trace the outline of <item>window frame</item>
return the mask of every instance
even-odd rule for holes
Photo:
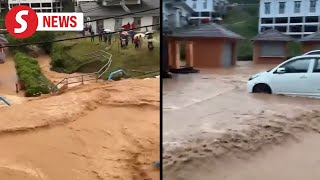
[[[294,13],[301,13],[301,1],[294,1]],[[297,5],[297,4],[299,4],[298,8]]]
[[[285,14],[286,2],[279,2],[279,14]],[[281,5],[283,5],[283,12],[280,10],[282,10]]]
[[[320,73],[320,58],[316,58],[314,62],[314,66],[313,66],[311,74],[312,73]],[[318,67],[318,72],[315,72],[315,71]]]
[[[308,73],[312,67],[312,63],[313,65],[312,61],[313,63],[315,59],[316,60],[318,58],[310,57],[302,57],[304,58],[300,58],[292,60],[283,64],[282,64],[275,69],[282,68],[286,65],[290,63],[292,63],[303,60],[309,60],[309,64],[308,68],[306,72],[285,72],[285,74],[299,74]],[[274,74],[278,74],[276,69],[273,73]]]
[[[317,0],[310,0],[310,7],[309,7],[309,10],[312,13],[316,12],[316,7],[317,7]],[[312,5],[314,5],[313,7]],[[314,3],[314,4],[313,4]]]
[[[264,5],[264,13],[267,14],[271,14],[271,2],[265,2]],[[268,9],[267,7],[268,4]],[[268,11],[267,12],[267,10],[268,10]]]

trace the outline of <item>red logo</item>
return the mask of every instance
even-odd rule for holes
[[[38,23],[38,17],[35,11],[28,6],[21,5],[13,7],[13,8],[6,14],[5,21],[6,28],[9,33],[16,38],[26,38],[31,36],[37,31]]]

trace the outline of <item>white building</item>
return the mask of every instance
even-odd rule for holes
[[[130,23],[131,25],[134,21],[135,26],[138,27],[150,25],[155,24],[160,24],[160,9],[149,11],[140,13],[138,13],[122,17],[109,19],[101,20],[90,22],[94,32],[98,32],[98,27],[102,27],[105,29],[109,29],[112,31],[116,31],[124,25]],[[121,15],[128,13],[122,8],[120,4],[114,3],[110,5],[107,0],[106,2],[102,2],[102,6],[96,2],[88,2],[79,4],[79,11],[84,13],[84,17],[88,20],[88,19],[92,20]],[[132,12],[141,11],[160,7],[160,4],[159,0],[133,0],[131,1],[126,0],[126,5],[130,10]],[[158,27],[154,26],[155,27],[148,27],[148,31],[153,30],[157,30]],[[146,28],[142,28],[137,30],[142,32],[146,31]],[[133,1],[137,1],[134,4]]]
[[[191,7],[194,12],[193,12],[191,16],[194,18],[210,18],[216,17],[220,15],[219,12],[221,11],[222,15],[224,13],[226,9],[226,4],[227,6],[228,2],[227,0],[182,0],[190,7]],[[225,9],[219,9],[220,7]]]
[[[187,25],[187,22],[193,11],[185,2],[181,0],[182,1],[167,0],[163,0],[162,2],[163,6],[162,10],[163,10],[162,14],[163,18],[163,26],[166,27],[173,27],[175,28],[182,27],[185,25]]]
[[[260,6],[259,31],[260,33],[268,29],[274,28],[286,34],[296,38],[300,38],[313,33],[320,30],[320,2],[317,0],[260,0]]]
[[[62,4],[61,0],[8,0],[9,9],[10,9],[15,6],[20,5],[26,5],[32,8],[33,9],[37,12],[62,12],[63,5]]]

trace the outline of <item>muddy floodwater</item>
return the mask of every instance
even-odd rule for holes
[[[199,74],[176,75],[171,79],[164,80],[163,105],[164,110],[163,119],[164,160],[165,178],[173,180],[178,179],[214,179],[218,180],[223,179],[264,179],[254,163],[243,165],[254,153],[260,152],[266,144],[278,144],[291,138],[300,143],[300,138],[296,135],[302,132],[317,131],[320,101],[317,99],[258,94],[251,94],[246,92],[246,83],[251,75],[272,68],[272,66],[261,66],[253,65],[249,62],[241,62],[235,68],[225,69],[201,70]],[[276,172],[269,168],[271,175],[266,177],[275,179]],[[291,169],[299,168],[292,165],[287,172],[283,173],[281,177],[286,177]],[[291,156],[282,156],[279,151],[279,157],[283,157],[282,161],[291,160]],[[300,176],[308,179],[309,170]],[[260,161],[260,170],[265,168],[266,164]],[[224,168],[232,168],[236,169],[232,174]],[[308,163],[315,163],[319,168],[318,160]],[[239,166],[229,166],[238,162]],[[299,151],[292,149],[293,153]],[[310,145],[310,142],[302,142]]]
[[[130,79],[112,82],[101,81],[70,86],[60,94],[48,94],[33,98],[25,98],[22,93],[15,94],[15,84],[17,79],[13,61],[9,58],[5,64],[0,64],[0,95],[6,98],[12,105],[8,106],[0,101],[0,157],[0,179],[7,180],[123,180],[160,180],[159,168],[155,167],[153,162],[159,160],[160,154],[160,145],[159,92],[159,79],[155,78],[145,79]],[[44,75],[52,81],[58,82],[67,77],[74,76],[50,71],[50,60],[48,56],[41,55],[37,59]]]

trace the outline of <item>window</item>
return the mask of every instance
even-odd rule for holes
[[[314,65],[313,73],[320,73],[320,59],[317,59],[315,62],[315,67]]]
[[[260,56],[263,57],[281,57],[285,56],[285,47],[283,43],[279,42],[263,42],[265,43],[261,44],[261,49]]]
[[[317,1],[315,0],[310,0],[310,12],[316,12],[316,5]]]
[[[193,2],[192,8],[195,9],[197,8],[197,5],[195,0]]]
[[[207,9],[207,0],[203,0],[203,9]]]
[[[134,17],[134,23],[137,28],[141,26],[141,17]],[[142,29],[137,29],[135,30],[139,31]]]
[[[287,63],[281,66],[283,68],[285,68],[286,73],[307,73],[309,68],[310,63],[312,59],[296,59],[298,60],[294,60]]]
[[[153,23],[151,24],[159,24],[160,22],[160,17],[158,16],[153,16],[153,21],[152,19]],[[153,26],[152,29],[154,30],[156,30],[160,27],[158,26]]]
[[[264,7],[265,11],[265,14],[270,14],[270,7],[271,3],[270,2],[266,2],[265,5],[265,9]]]
[[[284,14],[285,12],[285,2],[279,2],[279,14]]]
[[[294,4],[294,13],[300,13],[301,5],[301,1],[295,1]]]

